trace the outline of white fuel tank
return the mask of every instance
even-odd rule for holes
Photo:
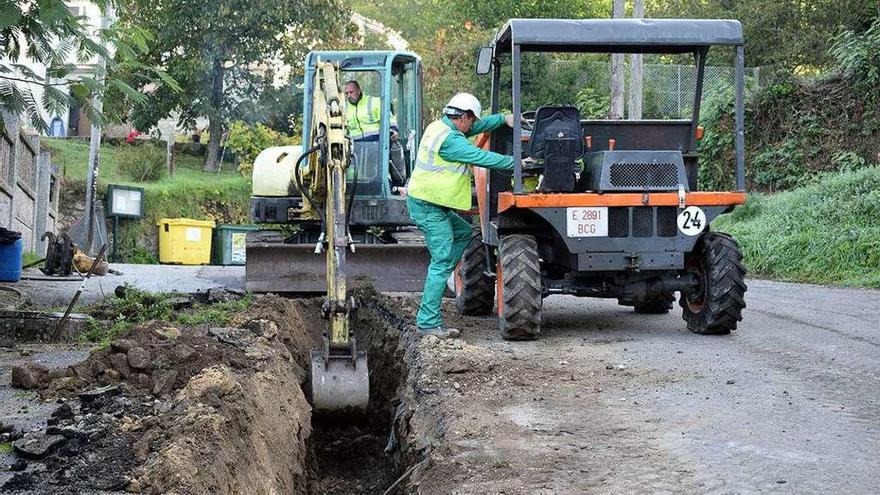
[[[252,177],[252,195],[257,196],[281,197],[290,195],[290,191],[295,189],[293,171],[296,163],[302,153],[302,145],[266,148],[258,155],[254,162]]]

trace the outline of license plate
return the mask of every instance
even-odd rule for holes
[[[567,221],[567,235],[570,237],[607,237],[608,233],[608,211],[607,207],[570,207],[566,209]]]

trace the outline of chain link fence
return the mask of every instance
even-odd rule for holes
[[[644,63],[643,67],[642,106],[644,119],[669,119],[690,118],[693,106],[697,79],[697,67],[693,65],[653,64]],[[561,60],[553,60],[547,71],[554,74],[577,73],[575,77],[569,79],[568,88],[557,90],[556,94],[568,94],[576,97],[575,104],[579,107],[586,118],[603,118],[610,111],[611,77],[611,62]],[[714,94],[724,91],[733,91],[735,79],[735,68],[728,66],[705,66],[702,101]],[[750,91],[761,86],[760,68],[747,68],[745,74]],[[631,67],[628,60],[625,64],[625,93],[624,97],[625,119],[628,113],[628,103],[631,96],[630,77]],[[528,91],[528,81],[524,81],[524,91]]]

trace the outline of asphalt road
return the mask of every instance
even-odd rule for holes
[[[743,322],[730,336],[699,336],[687,332],[677,304],[669,315],[638,315],[613,301],[556,296],[545,299],[545,326],[537,342],[515,343],[501,341],[494,331],[468,324],[463,336],[475,353],[501,360],[502,376],[460,379],[463,393],[447,427],[450,433],[451,463],[468,466],[463,476],[440,481],[425,493],[584,493],[815,493],[878,494],[880,485],[880,291],[843,289],[750,280]],[[490,472],[497,465],[505,466],[498,475]]]
[[[79,304],[89,304],[112,294],[117,286],[129,284],[140,289],[155,292],[173,292],[190,293],[220,287],[244,291],[245,266],[195,266],[122,264],[114,263],[110,267],[122,273],[121,275],[109,274],[102,276],[94,276],[87,281],[83,292],[79,300]],[[37,269],[29,269],[24,272],[21,281],[7,285],[23,293],[33,304],[44,307],[59,306],[66,306],[81,285],[81,280],[76,275],[67,278],[47,277]]]

